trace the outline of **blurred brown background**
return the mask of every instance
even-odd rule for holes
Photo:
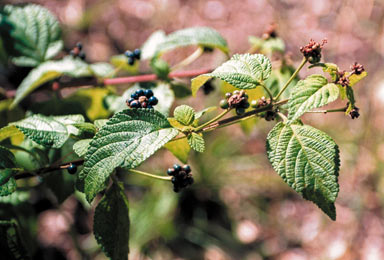
[[[233,126],[217,135],[209,135],[207,156],[203,158],[196,157],[194,167],[199,174],[196,192],[199,201],[208,198],[222,202],[231,223],[231,236],[245,247],[229,248],[218,242],[208,242],[196,250],[202,253],[197,256],[176,249],[161,239],[142,250],[143,245],[131,241],[131,259],[189,259],[189,254],[192,259],[292,259],[384,259],[384,175],[384,78],[383,62],[384,48],[384,1],[364,0],[324,1],[269,0],[220,1],[184,0],[72,0],[64,1],[56,0],[42,1],[4,1],[11,4],[33,2],[43,5],[57,15],[63,27],[66,48],[70,49],[77,41],[83,42],[89,61],[108,61],[111,55],[139,47],[154,30],[161,29],[168,33],[178,29],[200,25],[213,27],[226,38],[232,53],[241,53],[249,49],[248,35],[261,36],[271,22],[276,22],[279,36],[284,40],[295,64],[301,60],[299,47],[306,44],[311,37],[318,41],[324,38],[329,39],[323,51],[324,60],[337,64],[346,71],[355,60],[364,65],[368,73],[368,77],[355,86],[357,104],[362,115],[355,121],[342,114],[314,115],[305,116],[304,120],[331,135],[341,148],[340,192],[336,204],[338,221],[332,222],[313,204],[302,199],[287,187],[272,169],[267,160],[264,146],[266,134],[272,127],[272,123],[262,122],[248,136],[243,134],[238,126]],[[218,65],[212,57],[203,57],[194,67],[212,67]],[[152,164],[161,166],[161,158],[151,160]],[[302,69],[301,76],[308,74],[308,70]],[[225,143],[225,150],[221,151],[220,143]],[[179,214],[176,209],[173,216],[177,219]],[[202,101],[189,100],[193,105]],[[226,134],[232,133],[230,140]],[[218,236],[224,241],[226,236]]]

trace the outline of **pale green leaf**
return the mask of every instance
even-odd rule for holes
[[[156,53],[162,53],[176,48],[194,45],[203,46],[201,47],[217,48],[224,52],[224,53],[228,53],[229,51],[226,40],[215,30],[211,28],[207,27],[193,27],[176,31],[168,35],[162,42],[157,45]]]
[[[111,259],[116,260],[121,260],[128,259],[129,247],[128,245],[129,241],[130,222],[129,217],[129,205],[128,200],[124,192],[123,183],[113,183],[109,190],[108,190],[100,201],[95,210],[93,227],[96,240],[105,254]]]
[[[198,152],[204,152],[205,148],[205,142],[201,134],[193,133],[191,133],[188,137],[188,143],[192,149],[193,149]]]
[[[356,74],[349,75],[348,80],[349,78],[349,84],[347,84],[351,87],[358,83],[361,80],[367,76],[367,72],[365,71],[362,72],[362,73],[358,75]]]
[[[325,133],[310,126],[304,125],[297,123],[289,125],[280,122],[272,129],[267,138],[267,151],[268,157],[275,171],[282,177],[285,182],[306,199],[312,201],[322,209],[331,219],[335,220],[336,214],[334,203],[336,199],[339,189],[338,181],[339,163],[339,149],[335,142]]]
[[[10,108],[12,108],[33,91],[44,84],[59,77],[63,75],[67,75],[73,77],[81,77],[92,76],[92,72],[89,68],[88,64],[78,59],[74,59],[70,57],[67,57],[62,60],[52,61],[48,61],[41,64],[37,67],[32,70],[28,75],[21,83],[18,88],[16,92],[15,98]]]
[[[90,144],[90,141],[91,143],[92,139],[83,139],[78,141],[73,145],[73,149],[75,152],[79,157],[83,157],[86,153]]]
[[[212,107],[208,107],[202,110],[195,113],[195,119],[199,119],[207,113],[209,113],[216,110],[218,108],[215,106],[210,106]]]
[[[90,64],[89,66],[91,71],[93,72],[96,77],[103,78],[110,77],[114,76],[114,68],[111,64],[104,62],[100,62],[98,63]]]
[[[333,63],[324,63],[323,65],[322,63],[323,71],[328,73],[331,77],[332,81],[336,81],[336,80],[338,76],[339,69],[337,65]]]
[[[46,147],[59,148],[65,143],[71,134],[76,134],[78,130],[72,125],[84,122],[84,119],[82,115],[52,116],[46,116],[38,114],[29,117],[17,122],[11,124],[15,126],[26,136],[37,143]]]
[[[8,138],[18,136],[22,136],[24,135],[16,126],[12,125],[8,125],[0,129],[0,142]]]
[[[114,115],[105,126],[102,127],[97,133],[90,144],[85,159],[84,168],[80,175],[80,180],[84,180],[84,189],[88,201],[92,201],[96,194],[105,188],[105,183],[112,172],[115,168],[120,167],[131,169],[139,165],[179,133],[178,131],[170,126],[166,118],[160,113],[152,109],[126,109]]]
[[[63,43],[61,39],[61,30],[58,22],[51,12],[43,7],[32,4],[24,6],[14,6],[8,5],[3,8],[0,13],[0,34],[4,41],[4,46],[8,54],[13,58],[12,61],[19,66],[37,66],[38,64],[50,59],[57,55],[61,50],[63,46]]]
[[[150,59],[155,55],[159,44],[163,42],[165,42],[164,41],[166,37],[165,32],[161,30],[158,30],[151,34],[148,38],[144,43],[141,48],[141,60],[145,60]]]
[[[164,146],[167,150],[168,150],[178,159],[182,162],[182,163],[187,164],[189,154],[191,149],[188,143],[187,138],[184,138],[169,142]]]
[[[291,122],[295,120],[305,113],[311,110],[325,105],[334,101],[338,98],[339,94],[339,89],[336,84],[332,83],[328,83],[327,79],[321,75],[312,75],[303,80],[299,81],[291,93],[291,95],[288,103],[289,111],[288,118]]]
[[[174,111],[174,116],[178,122],[179,122],[185,126],[188,126],[192,124],[195,119],[195,111],[192,107],[185,105],[181,105],[177,107],[176,107]]]
[[[211,78],[218,78],[232,85],[237,88],[242,89],[251,89],[255,88],[261,84],[264,80],[268,79],[271,73],[271,63],[269,59],[265,56],[261,54],[236,54],[228,61],[224,63],[219,67],[215,69],[212,73],[204,74],[192,79],[192,94],[196,95],[197,90],[207,81]]]

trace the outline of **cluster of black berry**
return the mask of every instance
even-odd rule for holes
[[[225,96],[227,98],[220,101],[220,106],[222,109],[235,108],[236,110],[236,114],[239,115],[244,114],[246,109],[249,108],[250,105],[248,101],[248,96],[245,92],[244,90],[239,91],[237,90],[232,93],[226,93]]]
[[[314,64],[319,62],[321,58],[321,51],[325,43],[327,43],[327,41],[328,40],[324,39],[321,44],[311,39],[309,43],[305,46],[301,47],[300,50],[303,54],[306,59],[307,59],[309,63]]]
[[[176,163],[173,167],[168,169],[167,172],[168,175],[173,176],[172,178],[172,182],[174,186],[174,192],[178,192],[183,188],[187,187],[189,185],[193,184],[194,181],[191,173],[191,169],[189,165],[184,165],[183,167],[177,164]]]
[[[359,112],[359,108],[355,106],[349,113],[350,117],[353,119],[358,118],[360,116]]]
[[[149,89],[143,90],[145,89],[138,89],[140,90],[136,90],[132,95],[131,93],[131,98],[126,101],[127,105],[131,108],[152,108],[158,103],[158,99],[154,96],[153,95],[153,91]]]
[[[78,57],[83,60],[85,60],[86,56],[84,52],[85,51],[82,51],[83,46],[82,45],[79,41],[74,48],[70,51],[70,55],[73,57]]]
[[[140,60],[141,56],[141,50],[139,49],[135,49],[133,52],[128,50],[128,51],[125,52],[125,56],[128,57],[128,63],[129,65],[133,65],[135,61],[136,60]]]

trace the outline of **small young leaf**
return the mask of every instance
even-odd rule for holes
[[[63,75],[67,75],[73,77],[81,77],[92,76],[92,72],[89,68],[88,64],[78,59],[74,59],[71,57],[67,57],[62,60],[54,61],[47,61],[41,64],[37,67],[32,70],[28,75],[21,83],[16,92],[15,98],[10,108],[12,108],[33,91],[44,84],[59,77]]]
[[[339,69],[337,65],[332,63],[326,63],[322,64],[323,66],[323,71],[329,73],[331,77],[332,81],[336,81],[336,80],[338,76]]]
[[[195,110],[191,107],[186,105],[182,105],[177,107],[176,107],[174,111],[174,117],[175,117],[177,121],[186,126],[188,126],[192,124],[195,119]]]
[[[285,182],[306,199],[312,201],[322,209],[331,219],[336,220],[336,215],[334,203],[336,199],[339,189],[338,181],[339,163],[339,149],[335,142],[325,133],[310,126],[300,124],[296,120],[295,124],[287,125],[281,122],[276,125],[269,133],[267,139],[267,151],[268,157],[275,171],[282,177]]]
[[[191,45],[196,45],[204,47],[215,48],[219,49],[225,53],[228,53],[229,51],[226,40],[215,30],[211,28],[207,27],[193,27],[191,28],[183,29],[172,33],[167,36],[162,42],[158,44],[156,52],[158,55],[162,53],[176,48],[183,47]]]
[[[248,40],[254,49],[259,50],[259,52],[268,55],[272,55],[275,51],[283,53],[285,49],[285,45],[283,40],[279,37],[275,38],[272,37],[265,40],[266,39],[259,38],[254,36],[250,36]]]
[[[82,115],[75,115],[61,116],[49,117],[37,114],[12,124],[26,136],[37,143],[46,147],[59,148],[66,142],[70,134],[75,134],[79,131],[72,124],[81,123],[85,121]]]
[[[9,195],[15,191],[16,189],[16,183],[13,177],[13,175],[17,172],[11,168],[15,168],[15,158],[12,152],[11,152],[7,149],[4,147],[0,146],[0,196],[5,196]]]
[[[32,4],[24,6],[16,6],[6,5],[0,12],[0,35],[4,40],[4,46],[10,56],[13,57],[12,61],[19,66],[36,66],[40,63],[50,59],[57,55],[63,47],[63,43],[61,39],[61,30],[58,22],[51,12],[40,6]]]
[[[265,80],[270,76],[271,72],[271,63],[268,58],[261,54],[236,54],[228,61],[223,64],[219,67],[215,69],[212,73],[204,74],[192,79],[192,94],[195,96],[198,89],[207,81],[211,78],[218,78],[232,85],[237,88],[242,89],[252,89],[257,87]]]
[[[98,192],[104,189],[109,176],[115,168],[120,167],[131,169],[139,165],[179,133],[178,131],[170,126],[166,118],[160,113],[152,109],[128,109],[115,114],[108,122],[108,123],[99,130],[91,142],[85,158],[84,169],[79,175],[80,181],[84,179],[84,189],[88,201],[91,202]]]
[[[141,48],[141,59],[144,60],[151,59],[155,55],[159,44],[163,43],[166,37],[165,32],[161,30],[158,30],[151,34],[148,38],[144,43]]]
[[[0,129],[0,142],[8,138],[16,136],[24,136],[24,135],[16,126],[12,125],[8,125]]]
[[[193,149],[198,152],[204,152],[205,148],[205,143],[203,138],[201,134],[193,133],[191,133],[188,137],[188,143],[192,149]]]
[[[90,144],[90,141],[91,143],[92,139],[83,139],[78,141],[73,145],[73,149],[75,152],[79,157],[83,157],[86,153]]]
[[[190,147],[186,138],[183,138],[181,139],[169,142],[163,146],[167,149],[178,159],[183,163],[185,164],[187,163],[190,150]]]
[[[184,131],[186,128],[186,126],[180,123],[177,119],[173,118],[167,118],[167,119],[171,126],[181,131]]]
[[[9,220],[0,220],[0,247],[2,259],[16,260],[17,259],[31,259],[24,245],[18,224],[15,220],[7,221]]]
[[[121,260],[128,259],[129,247],[129,231],[130,227],[129,212],[129,203],[124,191],[123,184],[114,182],[110,188],[100,201],[95,210],[93,227],[96,240],[101,247],[103,251],[110,259],[117,260]]]
[[[349,75],[348,80],[349,78],[349,84],[347,84],[351,87],[358,83],[361,80],[367,76],[367,72],[365,71],[362,72],[362,73],[358,75],[356,74]]]
[[[288,122],[293,122],[306,112],[311,110],[325,105],[336,100],[339,95],[339,89],[336,84],[332,83],[328,83],[327,79],[321,75],[312,75],[303,80],[299,81],[294,90],[291,94],[288,104],[289,110],[288,118],[290,121]]]

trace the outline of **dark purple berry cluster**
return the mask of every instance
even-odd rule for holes
[[[153,106],[157,105],[158,101],[158,99],[154,96],[153,95],[153,91],[149,89],[138,89],[140,90],[136,90],[132,95],[131,93],[131,98],[126,101],[127,105],[131,108],[153,108]]]
[[[186,187],[193,184],[194,181],[191,173],[191,169],[189,165],[179,166],[181,165],[175,164],[173,167],[168,169],[167,172],[168,175],[173,176],[172,178],[172,182],[174,186],[174,191],[177,192]]]
[[[125,55],[128,59],[128,64],[132,66],[135,62],[135,60],[140,60],[141,56],[141,50],[139,49],[135,49],[133,52],[128,50],[125,53]]]
[[[353,119],[358,118],[360,116],[359,112],[359,108],[355,106],[349,113],[350,117]]]
[[[352,74],[360,75],[361,73],[365,71],[364,67],[363,65],[356,62],[355,63],[351,65]]]
[[[220,102],[220,106],[222,109],[235,108],[236,110],[236,114],[239,115],[244,114],[246,109],[249,108],[250,105],[248,101],[248,96],[245,92],[244,90],[238,91],[240,90],[236,90],[232,93],[229,93],[229,92],[225,94],[226,99],[221,100]]]
[[[310,39],[310,41],[307,45],[300,48],[300,50],[303,54],[306,59],[307,59],[309,63],[314,64],[320,62],[321,56],[321,51],[325,43],[327,43],[327,40],[325,39],[320,43],[316,42],[312,39]]]
[[[83,47],[82,43],[78,42],[74,48],[70,51],[70,55],[73,57],[78,57],[83,60],[85,60],[86,56],[84,51],[82,51]]]

